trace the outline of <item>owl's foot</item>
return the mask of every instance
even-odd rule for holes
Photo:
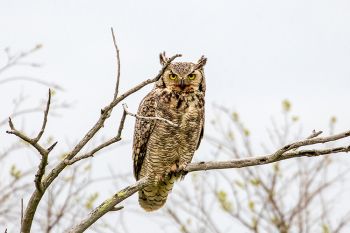
[[[185,175],[189,172],[183,170],[186,168],[187,164],[188,163],[183,163],[179,165],[178,166],[176,172],[176,174],[182,179],[180,180],[184,179]]]
[[[157,187],[160,183],[164,183],[165,185],[165,179],[166,175],[159,175],[159,174],[155,176],[155,184]]]
[[[179,164],[175,163],[173,164],[165,171],[164,176],[165,177],[170,179],[173,175],[176,175],[177,167],[178,169],[178,165]]]
[[[178,178],[184,178],[184,176],[188,173],[184,171],[184,170],[187,165],[187,163],[180,164],[180,166],[178,162],[172,164],[165,172],[164,178],[165,177],[169,179],[173,176],[177,177]]]

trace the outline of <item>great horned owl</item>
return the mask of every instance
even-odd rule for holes
[[[185,168],[187,164],[191,162],[194,152],[198,148],[203,135],[204,117],[204,100],[206,88],[203,68],[206,63],[206,59],[202,56],[197,63],[185,62],[176,62],[170,63],[153,89],[141,102],[138,111],[138,115],[143,116],[152,117],[156,116],[169,120],[178,125],[178,127],[169,124],[163,121],[136,119],[133,143],[133,169],[136,180],[140,179],[147,176],[151,183],[139,192],[139,204],[147,211],[153,211],[158,209],[165,204],[168,194],[172,189],[175,180],[182,176],[180,171]],[[160,56],[160,64],[164,65],[168,60],[163,52]]]

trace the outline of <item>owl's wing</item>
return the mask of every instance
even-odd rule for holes
[[[196,149],[196,151],[199,147],[204,134],[204,127],[205,119],[204,114],[205,116],[204,111],[204,107],[203,110],[202,115],[203,113],[202,120],[202,125],[199,138],[198,143]]]
[[[134,136],[133,141],[133,170],[136,180],[138,180],[142,165],[146,155],[148,141],[151,134],[155,125],[155,121],[149,121],[140,119],[136,119],[135,126]],[[141,102],[137,114],[141,116],[151,117],[155,117],[156,101],[155,96],[155,92],[153,89]]]
[[[203,137],[204,131],[204,123],[203,121],[203,126],[202,126],[199,138],[198,143],[196,149],[197,150],[199,148],[201,141]]]

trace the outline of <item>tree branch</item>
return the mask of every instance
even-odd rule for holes
[[[120,77],[120,60],[119,49],[117,45],[115,36],[113,28],[111,28],[111,30],[114,46],[116,51],[117,67],[117,78],[115,89],[114,98],[115,100],[118,96],[119,89]]]
[[[83,232],[90,226],[105,214],[111,211],[114,211],[117,204],[134,194],[134,193],[147,186],[148,182],[146,178],[142,178],[134,184],[129,186],[118,192],[111,197],[106,200],[91,212],[87,218],[82,221],[81,222],[81,223],[74,227],[68,232],[71,233]]]
[[[49,88],[48,96],[48,100],[46,106],[46,108],[44,112],[44,117],[41,129],[38,134],[33,140],[34,143],[37,143],[39,141],[43,134],[46,126],[47,120],[48,115],[51,101],[51,91]]]
[[[141,119],[151,121],[157,120],[162,121],[172,126],[177,127],[178,127],[178,125],[174,123],[169,120],[163,118],[157,117],[148,117],[142,116],[129,112],[127,108],[127,106],[124,102],[123,107],[125,112],[129,115],[134,117],[138,119]]]
[[[11,130],[7,131],[5,131],[9,134],[13,134],[20,138],[34,147],[41,155],[41,160],[39,164],[37,172],[35,176],[35,180],[34,180],[36,188],[39,192],[43,192],[43,189],[42,178],[45,173],[45,169],[48,163],[48,156],[52,149],[56,146],[57,142],[53,144],[48,148],[47,149],[40,145],[38,142],[44,133],[47,122],[47,119],[50,107],[51,99],[51,91],[49,88],[48,99],[44,113],[43,121],[41,129],[38,134],[35,138],[31,138],[16,129],[10,117],[9,120],[9,125]]]
[[[121,140],[121,136],[125,121],[126,115],[127,114],[124,110],[123,113],[119,126],[118,132],[116,136],[101,144],[89,152],[78,157],[73,158],[69,160],[65,158],[65,162],[67,165],[71,165],[78,161],[91,157],[93,157],[95,153],[96,153],[102,149],[112,144]]]
[[[92,127],[66,156],[65,160],[62,161],[53,168],[42,181],[39,189],[35,190],[32,194],[25,211],[22,225],[21,226],[21,233],[28,233],[30,232],[35,213],[38,206],[45,191],[61,172],[69,165],[69,161],[73,159],[82,149],[95,135],[104,125],[104,123],[110,116],[112,109],[118,104],[127,97],[132,94],[149,84],[158,81],[163,74],[165,70],[172,61],[177,58],[181,56],[181,54],[176,54],[169,59],[163,66],[159,72],[154,78],[144,81],[127,91],[121,95],[115,98],[106,106],[102,110],[99,118],[95,124]],[[28,137],[14,129],[13,129],[7,133],[14,134],[26,141],[30,143],[33,140]],[[41,154],[47,151],[50,152],[56,143],[47,149],[42,148],[38,143],[31,143]],[[102,145],[91,152],[92,155],[103,148],[108,144],[114,143],[118,138],[114,138]],[[41,164],[47,164],[47,160],[42,160]],[[122,130],[123,126],[121,126],[118,131],[118,132]],[[10,127],[13,125],[11,121],[9,121]],[[118,90],[115,90],[114,96],[117,96],[116,91]]]
[[[322,155],[326,155],[343,152],[350,152],[350,145],[345,147],[338,147],[326,149],[313,149],[287,152],[290,150],[308,145],[312,145],[334,141],[350,136],[350,131],[346,131],[336,135],[320,138],[316,136],[321,134],[319,132],[311,134],[313,137],[293,143],[289,144],[278,150],[275,153],[261,156],[258,156],[219,162],[201,162],[188,164],[184,170],[186,172],[202,171],[218,169],[240,168],[267,164],[283,160],[299,157],[310,157]],[[115,194],[110,198],[106,200],[98,207],[91,212],[88,217],[83,220],[80,224],[72,228],[68,233],[80,233],[84,231],[101,217],[113,209],[119,203],[136,192],[144,188],[148,183],[147,178],[146,177],[133,184]]]

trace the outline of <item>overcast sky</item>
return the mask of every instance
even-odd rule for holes
[[[41,63],[44,67],[37,69],[20,68],[4,75],[28,75],[59,84],[65,88],[65,92],[59,92],[56,98],[74,103],[74,107],[61,113],[61,117],[52,119],[47,132],[63,143],[56,149],[63,152],[68,148],[67,143],[73,143],[82,136],[97,118],[100,109],[112,98],[115,78],[115,55],[109,27],[114,27],[121,54],[122,73],[121,90],[126,90],[138,83],[157,74],[159,67],[158,53],[165,50],[169,55],[182,52],[184,61],[195,61],[203,54],[209,59],[205,68],[207,80],[207,119],[212,119],[212,103],[223,105],[239,112],[251,131],[253,140],[258,146],[266,135],[265,130],[272,116],[278,116],[281,111],[280,102],[288,98],[293,104],[293,112],[302,119],[305,135],[313,129],[326,130],[331,116],[338,116],[337,131],[350,129],[349,101],[350,97],[350,2],[346,0],[296,0],[292,1],[270,0],[228,1],[190,0],[168,1],[162,0],[132,1],[112,0],[108,1],[64,0],[56,1],[38,0],[34,1],[0,0],[0,51],[9,45],[14,52],[34,47],[38,42],[44,47],[28,60]],[[5,118],[11,110],[11,99],[22,91],[29,96],[27,106],[45,97],[47,88],[26,83],[17,83],[0,88],[1,119]],[[118,169],[125,171],[131,170],[131,145],[122,147],[123,154],[117,159],[106,159],[107,155],[103,156],[98,168],[103,170],[107,163],[118,161]],[[135,112],[142,97],[150,90],[150,86],[124,101]],[[108,138],[117,128],[115,123],[120,115],[117,110],[105,131]],[[129,118],[127,124],[124,138],[129,141],[132,137],[133,119]],[[32,132],[39,127],[27,122],[26,129]],[[12,140],[1,131],[0,139],[5,142]],[[1,51],[0,65],[6,60]],[[212,130],[208,127],[207,134]]]

